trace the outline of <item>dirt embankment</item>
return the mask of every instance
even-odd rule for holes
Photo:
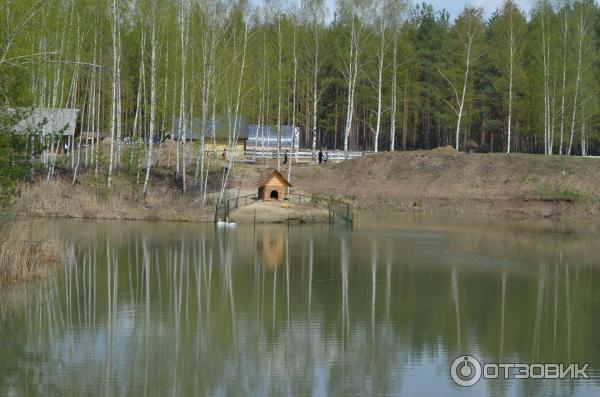
[[[383,153],[369,156],[342,163],[299,167],[294,170],[294,183],[297,188],[309,193],[340,197],[355,203],[358,208],[415,211],[437,210],[449,213],[527,217],[572,218],[594,218],[600,216],[600,159],[535,155],[477,154],[465,154],[447,150]]]
[[[410,211],[436,211],[441,213],[546,218],[595,218],[600,216],[600,159],[535,155],[477,154],[462,154],[446,147],[431,151],[382,153],[339,163],[293,165],[291,182],[294,191],[333,197],[351,202],[359,209]],[[223,172],[216,166],[209,180],[208,206],[201,208],[198,195],[193,192],[183,194],[172,169],[161,167],[153,169],[148,197],[141,198],[134,177],[115,176],[111,189],[106,188],[106,178],[95,178],[92,172],[82,173],[75,186],[71,186],[72,177],[63,174],[58,181],[23,186],[16,210],[24,215],[89,218],[163,220],[200,222],[214,220],[214,204]],[[256,192],[256,179],[259,173],[276,164],[262,161],[257,164],[238,164],[232,172],[230,178],[230,198]],[[275,219],[262,219],[258,222],[287,221],[288,217],[296,217],[291,209],[271,209],[259,212],[275,215],[276,211],[283,212]],[[253,209],[246,209],[239,214],[239,222],[253,220]],[[314,221],[323,214],[298,214],[299,219]],[[287,166],[283,166],[283,174],[287,176]]]

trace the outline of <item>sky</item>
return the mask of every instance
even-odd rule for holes
[[[483,7],[485,12],[485,16],[488,17],[503,3],[503,0],[429,0],[425,2],[433,5],[436,10],[439,10],[445,8],[450,14],[452,20],[457,17],[467,4],[479,7]],[[527,14],[531,8],[532,0],[515,0]],[[413,0],[413,4],[421,1],[417,0]]]
[[[412,4],[416,4],[424,2],[433,5],[436,10],[446,9],[449,13],[452,21],[456,18],[464,8],[468,4],[479,7],[483,7],[485,12],[485,17],[489,17],[503,2],[505,0],[410,0]],[[534,0],[515,0],[527,14],[528,13]],[[327,7],[331,10],[335,8],[335,0],[326,0]]]
[[[431,4],[435,10],[439,10],[446,9],[449,13],[452,21],[459,15],[466,5],[470,4],[470,5],[484,8],[484,17],[489,18],[495,10],[501,6],[504,0],[408,0],[412,5],[423,3]],[[532,4],[537,0],[514,0],[528,16],[532,6]],[[329,11],[329,18],[333,18],[332,12],[335,8],[336,0],[325,0],[325,4]],[[301,0],[280,0],[284,4],[299,4]],[[259,5],[264,4],[265,0],[251,0],[252,4]]]

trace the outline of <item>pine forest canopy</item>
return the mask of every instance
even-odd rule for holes
[[[120,143],[127,136],[153,142],[155,138],[183,128],[184,120],[195,120],[207,127],[216,116],[229,121],[243,118],[249,124],[300,127],[300,147],[360,150],[427,149],[449,145],[494,152],[525,152],[555,154],[599,154],[599,57],[600,7],[596,1],[538,1],[528,16],[512,0],[507,1],[486,21],[481,10],[468,6],[453,22],[446,11],[424,4],[413,5],[403,0],[337,0],[335,8],[327,10],[323,0],[302,0],[287,8],[272,0],[260,5],[245,1],[191,0],[7,0],[2,3],[4,17],[0,29],[0,88],[4,107],[78,108],[81,131],[108,132],[112,138],[109,175],[120,160]]]

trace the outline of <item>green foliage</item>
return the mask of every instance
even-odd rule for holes
[[[242,93],[239,112],[250,123],[276,124],[281,89],[282,124],[291,124],[293,119],[301,129],[301,145],[309,147],[312,139],[313,72],[315,49],[319,51],[317,83],[318,99],[317,119],[319,143],[331,149],[341,147],[348,96],[345,74],[350,22],[362,29],[355,97],[355,114],[350,141],[352,149],[372,150],[377,99],[376,90],[378,52],[383,39],[385,56],[381,147],[387,147],[391,122],[392,75],[397,72],[396,143],[407,149],[425,149],[452,144],[457,116],[449,105],[456,99],[442,72],[461,89],[464,76],[464,31],[469,21],[475,21],[479,32],[469,80],[463,127],[464,139],[475,141],[483,151],[505,151],[507,139],[509,26],[515,29],[515,53],[513,76],[513,144],[516,151],[538,153],[543,151],[544,113],[544,76],[542,38],[547,37],[550,57],[547,77],[555,145],[560,141],[560,125],[571,126],[574,117],[574,153],[580,154],[583,135],[592,154],[600,154],[600,83],[599,44],[600,6],[592,0],[553,3],[540,0],[527,17],[514,1],[507,1],[485,22],[479,9],[468,6],[454,22],[446,11],[425,3],[412,5],[402,0],[365,1],[361,0],[340,0],[327,16],[323,0],[302,0],[297,8],[286,8],[278,2],[259,8],[253,2],[205,3],[191,1],[190,37],[186,64],[182,66],[181,29],[181,0],[116,0],[120,44],[123,135],[145,138],[149,129],[150,94],[150,34],[153,21],[158,28],[157,125],[154,136],[170,133],[174,117],[181,113],[200,119],[207,79],[213,79],[209,95],[208,117],[214,112],[221,120],[233,116],[238,86]],[[111,126],[113,44],[111,28],[113,1],[76,0],[56,3],[31,0],[5,0],[6,21],[0,28],[0,81],[0,99],[14,107],[32,104],[41,107],[76,107],[88,118],[92,81],[101,101],[94,104],[101,132],[108,132]],[[579,16],[584,15],[586,25],[578,106],[574,109]],[[244,75],[239,77],[245,21],[250,23]],[[181,74],[186,76],[185,108],[180,110]],[[392,70],[392,50],[397,49],[397,70]],[[294,100],[294,48],[297,70]],[[384,19],[387,24],[383,34],[377,26]],[[80,120],[81,129],[89,125],[89,120]],[[143,92],[138,112],[138,88]],[[563,64],[566,77],[564,91],[562,87]],[[132,127],[138,113],[137,130]],[[566,109],[560,110],[563,96]]]
[[[15,133],[14,126],[19,119],[20,115],[16,112],[5,109],[0,109],[0,204],[6,204],[10,203],[16,193],[18,183],[26,180],[28,176],[35,172],[36,168],[40,168],[40,164],[32,159],[39,150],[36,146],[32,148],[27,136],[22,133]]]

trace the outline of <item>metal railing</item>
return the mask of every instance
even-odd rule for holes
[[[299,205],[310,206],[316,207],[321,206],[326,207],[328,211],[328,222],[332,225],[339,222],[344,223],[347,227],[352,228],[354,219],[353,212],[351,204],[341,200],[314,195],[309,195],[291,192],[286,195],[288,202]],[[214,220],[216,223],[219,219],[226,220],[229,218],[231,212],[242,206],[249,205],[259,200],[257,193],[229,198],[225,198],[215,206],[215,215]]]
[[[314,195],[308,195],[290,192],[287,196],[290,203],[296,203],[299,205],[312,205],[315,207],[322,205],[326,206],[328,210],[328,219],[330,224],[333,224],[339,221],[343,222],[347,226],[351,228],[353,227],[353,212],[351,204],[341,200],[330,198]]]
[[[245,206],[253,203],[258,200],[258,195],[255,193],[242,196],[238,196],[231,198],[225,198],[217,203],[215,211],[215,222],[219,220],[219,219],[224,220],[228,219],[231,211],[236,209],[240,207],[240,203]]]

